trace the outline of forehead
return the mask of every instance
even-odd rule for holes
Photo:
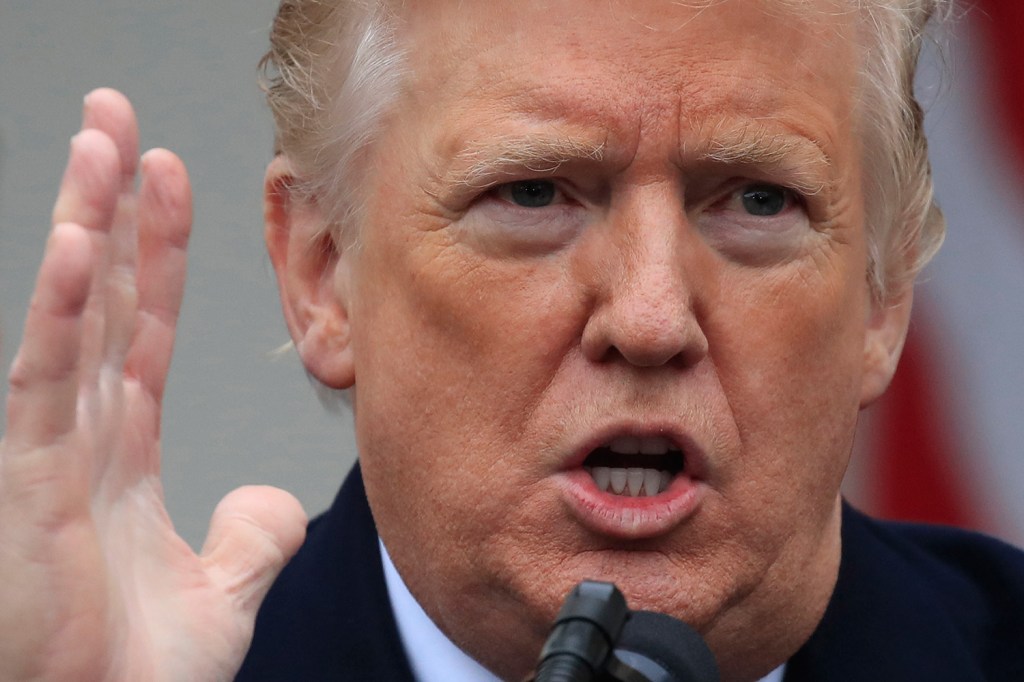
[[[465,77],[491,57],[507,60],[508,51],[521,47],[520,59],[525,63],[539,56],[557,69],[563,62],[551,62],[550,58],[632,68],[640,61],[648,63],[647,79],[667,75],[654,70],[659,62],[674,59],[679,69],[731,55],[740,58],[755,52],[787,57],[793,67],[812,66],[816,71],[838,62],[832,58],[827,63],[801,64],[810,53],[839,51],[834,56],[851,62],[859,11],[847,6],[846,0],[491,0],[482,3],[463,0],[418,0],[405,6],[403,17],[418,74],[425,77],[459,69]]]
[[[469,3],[460,0],[422,0],[408,11],[404,28],[413,74],[409,112],[438,121],[453,149],[431,151],[456,153],[460,136],[498,136],[534,121],[558,122],[589,129],[598,145],[611,139],[635,146],[646,129],[675,126],[679,144],[725,125],[781,127],[825,144],[846,123],[854,108],[857,59],[854,17],[831,0],[727,0],[684,2],[665,0],[502,0]]]

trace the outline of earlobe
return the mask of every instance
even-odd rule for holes
[[[287,157],[278,156],[268,165],[264,185],[265,239],[270,259],[276,274],[284,316],[292,339],[306,369],[325,386],[340,389],[352,387],[355,380],[351,344],[347,279],[349,263],[340,251],[317,202],[295,191],[295,174]]]
[[[907,285],[906,290],[896,295],[888,297],[886,301],[872,300],[865,338],[864,355],[860,404],[861,408],[867,407],[881,396],[888,387],[896,370],[906,337],[909,325],[913,298],[912,285]]]

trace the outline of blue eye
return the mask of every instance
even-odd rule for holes
[[[788,192],[783,188],[772,185],[753,185],[744,189],[741,196],[743,208],[751,215],[755,216],[768,217],[778,215],[787,207],[790,197]]]
[[[527,208],[539,208],[551,205],[557,195],[557,188],[553,182],[545,180],[527,180],[509,183],[500,187],[500,195],[516,205]]]

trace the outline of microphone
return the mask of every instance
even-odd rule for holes
[[[631,614],[622,631],[614,651],[607,664],[607,672],[613,679],[623,682],[718,682],[720,678],[716,660],[701,636],[686,623],[662,613],[647,611],[636,611]]]
[[[584,581],[577,585],[565,600],[540,656],[535,682],[590,682],[602,679],[600,676],[614,643],[619,636],[629,612],[625,599],[619,590],[611,583]]]
[[[622,593],[611,583],[584,581],[576,586],[563,604],[541,653],[533,682],[719,682],[719,673],[714,656],[699,634],[684,622],[661,613],[646,611],[630,612]]]

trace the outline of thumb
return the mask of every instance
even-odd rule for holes
[[[209,576],[232,599],[243,616],[254,621],[259,606],[274,580],[304,541],[307,517],[296,497],[280,489],[264,486],[246,486],[229,493],[218,505],[213,514],[208,535],[201,554]]]

